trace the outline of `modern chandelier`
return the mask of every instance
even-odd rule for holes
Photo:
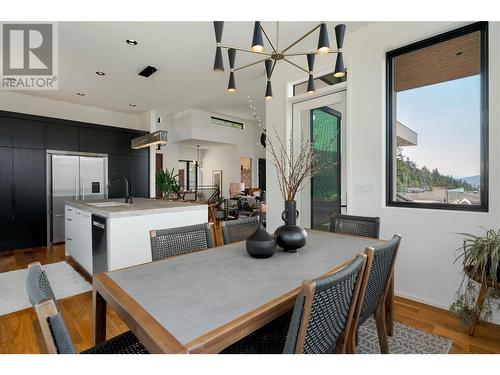
[[[325,22],[320,23],[283,49],[279,49],[278,43],[279,33],[279,24],[277,21],[276,38],[276,44],[271,40],[266,31],[262,26],[260,21],[256,21],[254,25],[252,43],[250,48],[244,48],[222,44],[222,38],[224,21],[214,21],[214,25],[216,42],[216,49],[213,70],[217,72],[224,72],[224,67],[222,53],[222,48],[227,49],[228,53],[230,71],[227,91],[230,93],[236,92],[235,76],[235,72],[261,63],[265,64],[267,81],[265,93],[266,99],[271,99],[273,95],[272,91],[271,78],[276,65],[280,61],[284,61],[305,72],[308,76],[307,93],[311,94],[315,92],[313,73],[315,58],[316,55],[336,54],[336,61],[333,75],[338,78],[345,76],[345,69],[342,51],[346,25],[340,24],[335,27],[335,34],[337,49],[335,50],[330,48],[327,26]],[[314,51],[306,52],[289,52],[290,49],[318,29],[319,29],[318,45]],[[259,55],[263,57],[262,59],[239,67],[235,67],[236,51],[240,51]],[[308,69],[302,67],[289,59],[292,56],[306,56]],[[272,51],[265,51],[263,37],[265,37],[271,47]]]

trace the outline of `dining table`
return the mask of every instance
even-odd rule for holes
[[[296,297],[304,280],[317,278],[345,265],[357,255],[364,252],[368,248],[384,242],[377,239],[344,235],[308,229],[306,245],[295,253],[290,253],[278,248],[272,257],[264,259],[251,258],[246,251],[245,241],[230,244],[109,272],[99,273],[93,277],[93,335],[94,345],[106,340],[106,310],[108,304],[151,353],[217,353],[293,309]],[[388,335],[392,335],[393,319],[393,281],[385,303]]]

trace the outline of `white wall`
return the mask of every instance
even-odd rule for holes
[[[49,99],[10,91],[0,91],[0,110],[16,112],[50,117],[85,122],[132,129],[149,130],[149,124],[141,114],[136,115],[87,106],[56,100]]]
[[[345,45],[346,62],[349,72],[347,96],[348,100],[349,154],[343,156],[348,158],[349,178],[347,185],[348,213],[381,217],[381,238],[389,238],[395,233],[401,233],[403,238],[396,269],[396,294],[447,309],[452,301],[461,279],[459,265],[452,265],[457,249],[461,244],[461,237],[454,232],[483,233],[479,226],[498,228],[500,224],[500,108],[496,105],[500,100],[500,22],[490,22],[489,37],[490,80],[489,89],[489,179],[489,213],[483,213],[385,207],[385,53],[390,50],[460,26],[456,23],[430,22],[401,23],[377,22],[347,35]],[[277,70],[277,79],[273,76],[274,99],[266,106],[266,123],[290,124],[287,111],[286,83],[297,79],[297,74],[289,70],[284,73],[286,77],[279,77],[281,66]],[[274,176],[273,168],[268,165],[268,215],[271,230],[280,224],[279,215],[283,204],[275,182],[271,182]],[[358,184],[367,184],[373,188],[371,193],[355,193]],[[285,134],[286,126],[280,126],[280,132]]]

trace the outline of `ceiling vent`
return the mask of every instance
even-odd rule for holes
[[[142,70],[138,75],[145,77],[149,77],[157,71],[157,68],[156,68],[152,66],[148,66]]]

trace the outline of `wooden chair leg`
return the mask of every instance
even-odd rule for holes
[[[385,309],[385,305],[380,303],[375,314],[375,319],[376,323],[379,342],[380,350],[382,354],[389,354],[389,350],[387,330],[386,324]]]
[[[393,318],[394,312],[394,275],[392,275],[388,292],[386,296],[385,302],[385,313],[386,327],[388,336],[393,336],[394,324],[394,316]]]
[[[358,332],[357,328],[352,328],[352,332],[350,332],[347,342],[346,348],[346,352],[349,354],[357,354],[357,340],[356,335],[357,337]]]
[[[476,327],[483,307],[486,295],[487,295],[488,287],[484,282],[481,286],[476,304],[476,312],[473,321],[470,326],[469,331],[469,335],[472,336],[475,334]]]

